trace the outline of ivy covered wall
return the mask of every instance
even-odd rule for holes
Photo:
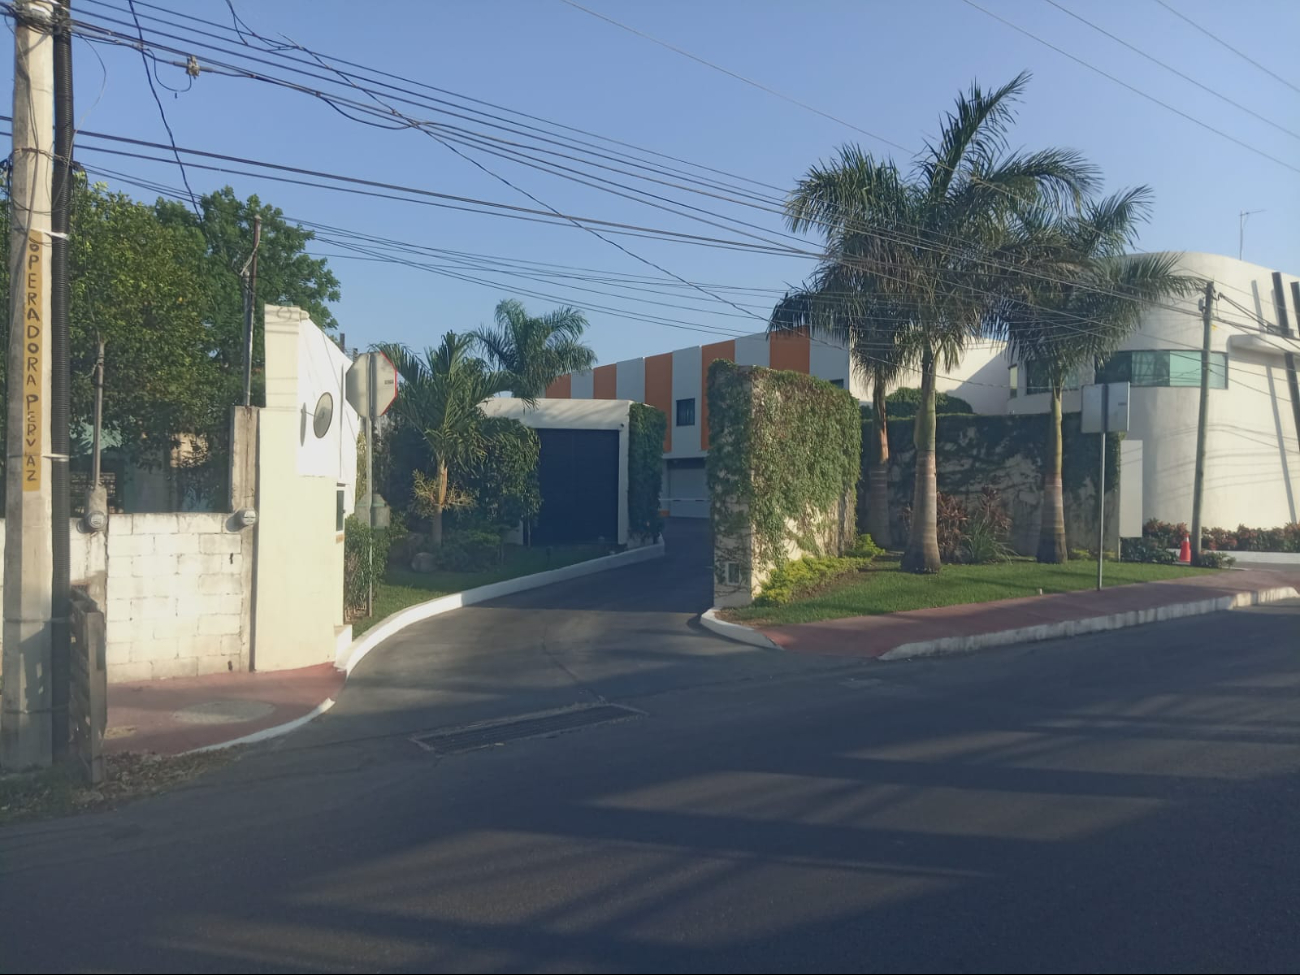
[[[630,406],[628,425],[628,492],[627,497],[629,538],[645,544],[657,541],[662,531],[663,522],[660,512],[663,464],[663,445],[666,427],[666,416],[662,411],[652,406],[634,402]]]
[[[986,485],[997,490],[1012,521],[1010,543],[1019,553],[1033,555],[1037,546],[1041,501],[1041,477],[1049,415],[978,415],[948,414],[938,416],[936,433],[939,491],[964,501],[974,502]],[[1096,485],[1099,463],[1099,436],[1080,432],[1080,413],[1063,415],[1063,486],[1066,514],[1067,543],[1070,547],[1096,548]],[[889,430],[891,519],[896,538],[905,537],[900,513],[913,497],[915,453],[911,423],[892,423]],[[1113,508],[1119,481],[1119,436],[1107,437],[1107,523],[1114,526]],[[859,522],[865,524],[866,488],[860,494]],[[865,486],[867,472],[864,466],[860,475]]]
[[[803,373],[737,365],[720,359],[710,365],[707,388],[710,449],[707,462],[715,552],[715,602],[719,605],[746,605],[774,567],[803,554],[840,555],[854,542],[856,489],[861,463],[861,420],[857,401],[847,392]]]

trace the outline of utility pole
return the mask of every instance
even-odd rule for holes
[[[69,235],[73,181],[72,161],[74,136],[71,0],[59,0],[55,8],[53,64],[54,72],[54,152],[52,190],[51,290],[50,307],[51,397],[52,582],[51,667],[52,691],[52,745],[55,759],[63,757],[70,745],[69,703],[71,684],[70,600],[71,596],[70,563],[71,500],[69,471],[70,439],[70,329]]]
[[[1199,405],[1194,477],[1191,540],[1192,564],[1200,564],[1202,549],[1202,509],[1204,485],[1208,406],[1210,378],[1212,317],[1214,300],[1216,296],[1213,281],[1208,281],[1201,303],[1203,323],[1203,338]]]
[[[51,0],[17,0],[12,7],[15,42],[12,124],[10,312],[8,386],[3,651],[4,686],[0,719],[0,765],[12,769],[50,765],[53,756],[52,617],[52,510],[50,412],[51,357],[49,353],[53,131],[53,5]]]
[[[245,332],[243,405],[247,407],[251,406],[251,397],[254,339],[254,323],[255,315],[258,250],[260,246],[261,228],[261,215],[256,215],[254,219],[253,249],[241,272],[244,283],[244,326]]]

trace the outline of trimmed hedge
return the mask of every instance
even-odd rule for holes
[[[855,490],[859,476],[862,434],[857,399],[827,382],[800,373],[737,365],[725,360],[714,360],[708,371],[710,449],[707,464],[715,539],[742,539],[753,529],[753,563],[779,566],[786,561],[786,539],[793,538],[804,551],[814,551],[820,522],[847,499],[850,532]]]
[[[658,408],[639,403],[632,403],[629,414],[628,496],[627,500],[629,533],[651,542],[657,541],[662,531],[663,522],[660,512],[660,498],[662,486],[663,448],[667,418]]]

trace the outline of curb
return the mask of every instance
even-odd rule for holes
[[[767,649],[781,650],[782,648],[765,635],[754,628],[720,619],[716,614],[718,607],[713,607],[701,614],[699,623],[713,633],[731,641]]]
[[[334,698],[327,698],[308,713],[290,721],[243,736],[223,742],[203,746],[180,753],[182,755],[193,755],[262,742],[286,735],[305,725],[333,707],[335,703]]]
[[[1264,604],[1298,597],[1296,588],[1284,586],[1189,602],[1077,620],[1064,621],[981,634],[949,637],[903,644],[888,651],[877,659],[887,661],[965,653],[983,649],[1076,636]]]
[[[635,563],[646,561],[664,556],[664,544],[662,540],[654,544],[557,568],[515,578],[442,596],[401,610],[384,619],[336,655],[335,666],[348,675],[366,655],[385,640],[413,624],[462,607]]]

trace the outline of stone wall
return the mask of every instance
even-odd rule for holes
[[[986,486],[997,490],[1012,523],[1008,543],[1020,554],[1035,554],[1040,526],[1042,468],[1048,419],[1046,415],[998,416],[951,414],[937,418],[938,491],[972,505]],[[1067,413],[1063,418],[1063,481],[1067,542],[1071,548],[1096,549],[1096,487],[1099,471],[1099,437],[1080,433],[1079,413]],[[912,419],[890,421],[890,490],[891,524],[896,545],[906,540],[903,512],[913,502],[915,454]],[[1108,549],[1117,542],[1115,502],[1119,479],[1118,436],[1109,437],[1106,479]],[[864,449],[864,471],[858,494],[858,524],[866,525],[867,490]]]

